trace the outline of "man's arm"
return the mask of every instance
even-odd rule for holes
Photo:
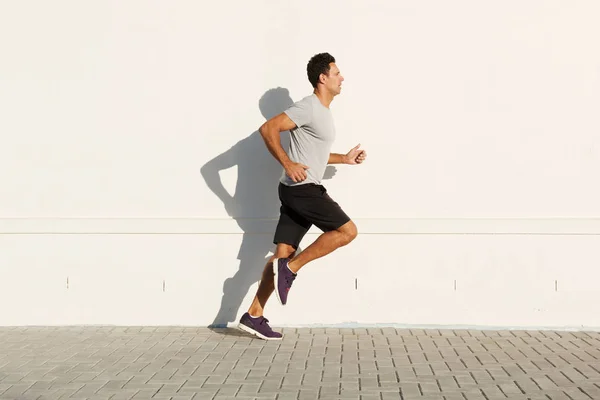
[[[288,131],[295,128],[296,124],[291,120],[287,114],[281,113],[263,124],[259,129],[259,131],[269,151],[282,166],[285,170],[287,175],[295,182],[299,182],[305,180],[307,176],[305,171],[308,167],[301,164],[292,162],[281,145],[281,138],[280,133],[284,131]]]
[[[335,153],[330,153],[329,157],[328,164],[347,164],[348,162],[347,155]]]
[[[259,129],[259,131],[269,151],[281,165],[285,168],[291,161],[281,145],[281,138],[280,133],[284,131],[294,129],[296,125],[285,113],[281,113],[263,124]]]
[[[365,160],[366,156],[366,151],[359,149],[360,143],[346,154],[330,153],[329,157],[328,164],[351,164],[349,165],[361,164]]]

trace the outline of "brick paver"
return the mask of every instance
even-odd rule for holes
[[[266,342],[234,329],[166,327],[0,327],[0,399],[136,399],[179,400],[262,399],[285,400],[325,399],[370,400],[405,399],[439,400],[546,399],[600,399],[600,332],[440,330],[377,328],[343,329],[284,329],[284,341]]]

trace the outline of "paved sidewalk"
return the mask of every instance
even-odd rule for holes
[[[600,399],[600,332],[514,331],[371,329],[284,329],[284,340],[277,342],[262,341],[235,329],[122,327],[24,327],[20,328],[0,328],[0,399],[196,399],[271,399],[284,400],[322,399],[385,400],[389,399],[456,400],[526,399]]]

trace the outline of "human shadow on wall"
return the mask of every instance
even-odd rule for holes
[[[226,327],[228,323],[235,322],[242,302],[253,284],[260,280],[265,265],[274,251],[273,236],[279,215],[280,202],[277,189],[282,172],[282,167],[269,152],[258,130],[238,142],[225,152],[214,158],[201,167],[201,173],[208,187],[219,197],[230,217],[234,219],[243,232],[242,242],[238,252],[239,270],[224,282],[220,308],[209,327],[218,328]],[[265,92],[258,102],[259,108],[266,121],[286,110],[293,102],[287,89],[278,87]],[[219,172],[237,166],[237,181],[234,194],[230,194],[221,181]],[[281,146],[287,151],[290,141],[289,132],[281,132]],[[335,167],[329,166],[323,179],[328,179],[335,175]]]

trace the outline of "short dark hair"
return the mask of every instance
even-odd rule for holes
[[[328,75],[330,70],[330,63],[335,63],[335,58],[328,53],[320,53],[313,56],[309,61],[307,65],[307,72],[308,78],[313,87],[316,88],[319,81],[320,74]]]

